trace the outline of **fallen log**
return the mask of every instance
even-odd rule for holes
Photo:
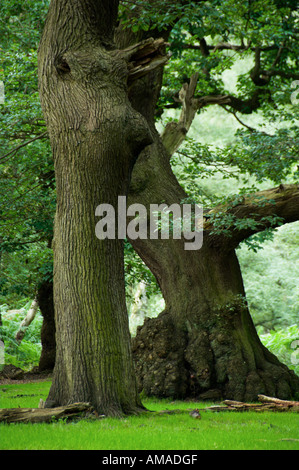
[[[0,409],[0,422],[13,423],[48,423],[56,420],[63,419],[67,420],[80,417],[99,417],[94,411],[90,403],[76,403],[68,405],[51,408],[16,408]]]

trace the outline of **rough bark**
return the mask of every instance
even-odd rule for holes
[[[54,255],[54,297],[56,332],[56,362],[48,400],[60,405],[76,402],[90,402],[98,412],[108,415],[134,412],[141,406],[136,387],[130,344],[130,338],[125,300],[122,240],[98,240],[95,235],[95,209],[101,202],[117,207],[118,196],[127,194],[132,168],[140,151],[152,141],[146,121],[132,107],[128,99],[127,85],[130,60],[137,60],[134,54],[142,50],[143,44],[130,51],[118,51],[113,44],[113,34],[117,16],[118,1],[52,0],[39,49],[39,83],[41,102],[50,138],[54,161],[57,197],[53,247]],[[151,61],[157,54],[151,53]]]
[[[260,393],[288,399],[299,390],[299,378],[265,348],[260,341],[248,310],[239,263],[234,249],[236,245],[223,236],[210,237],[211,229],[208,221],[205,226],[203,247],[198,251],[185,251],[183,240],[131,240],[132,245],[156,277],[164,297],[166,308],[157,318],[146,320],[133,340],[133,352],[139,388],[147,394],[162,397],[191,397],[214,399],[255,400]],[[150,204],[180,204],[187,196],[174,176],[169,163],[170,149],[176,149],[182,133],[165,146],[155,129],[154,118],[155,100],[159,93],[162,74],[162,69],[140,81],[131,89],[130,98],[134,107],[146,117],[154,137],[154,143],[142,152],[133,170],[128,204],[141,203],[149,209]],[[252,215],[250,204],[244,204],[244,216]],[[286,207],[279,204],[284,198],[279,198],[277,207],[281,207],[281,215],[286,216]],[[295,189],[287,204],[289,208],[297,197]],[[236,244],[239,237],[234,233]],[[270,211],[273,216],[273,205]],[[250,235],[242,233],[242,237]]]

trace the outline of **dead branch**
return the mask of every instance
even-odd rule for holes
[[[214,208],[205,215],[207,219],[204,225],[204,229],[208,231],[213,229],[213,221],[211,217],[216,213],[231,214],[236,220],[250,218],[254,219],[256,223],[254,227],[249,227],[238,230],[234,224],[225,228],[231,232],[231,237],[222,238],[222,243],[227,244],[230,249],[239,245],[239,243],[256,233],[260,232],[270,227],[274,228],[282,222],[287,223],[293,222],[299,220],[299,186],[296,184],[289,184],[285,185],[281,184],[280,186],[250,194],[245,197],[236,205],[229,207],[229,205],[220,205]],[[274,216],[278,219],[273,223],[270,218]]]
[[[161,38],[156,39],[152,38],[149,38],[138,43],[123,50],[117,52],[117,54],[124,58],[128,63],[128,84],[131,85],[134,81],[150,72],[160,66],[165,65],[169,58],[170,54],[165,52],[165,49],[168,44]]]
[[[258,395],[258,400],[262,403],[247,403],[231,400],[225,400],[219,405],[212,406],[204,409],[206,410],[215,411],[258,411],[256,412],[265,411],[278,411],[283,412],[288,411],[295,412],[299,412],[299,401],[293,401],[281,400],[276,398],[270,397],[263,395]]]
[[[34,299],[27,314],[21,323],[19,328],[15,336],[16,341],[21,344],[21,342],[24,337],[26,330],[26,329],[31,323],[34,319],[36,315],[38,308],[38,303],[36,299]]]

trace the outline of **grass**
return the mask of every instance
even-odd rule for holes
[[[298,413],[252,412],[220,412],[202,411],[200,420],[190,417],[188,412],[174,415],[150,415],[132,416],[121,419],[106,418],[98,421],[80,420],[71,422],[59,421],[48,424],[0,424],[0,450],[11,450],[299,450],[299,417]],[[0,408],[23,407],[37,407],[40,398],[46,399],[51,381],[0,386]],[[143,403],[149,409],[154,411],[172,409],[204,408],[208,404],[177,401],[144,399]]]

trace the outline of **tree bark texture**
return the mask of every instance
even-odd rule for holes
[[[57,204],[54,228],[54,297],[56,332],[56,361],[53,378],[48,400],[60,406],[75,402],[89,402],[100,413],[107,415],[133,412],[141,406],[137,391],[130,345],[130,338],[125,300],[122,240],[98,240],[95,235],[95,208],[102,203],[108,203],[117,208],[118,195],[125,195],[129,185],[131,170],[140,151],[152,141],[145,119],[131,107],[127,93],[128,65],[123,55],[118,53],[113,44],[113,33],[117,15],[118,1],[52,0],[39,49],[39,85],[41,102],[50,138],[54,161],[57,192]]]
[[[247,306],[241,271],[235,251],[235,246],[250,233],[240,233],[232,228],[232,237],[211,236],[212,228],[207,219],[204,229],[203,247],[198,251],[185,251],[183,240],[131,240],[132,245],[156,277],[165,300],[165,310],[156,318],[147,320],[138,330],[133,342],[133,352],[139,388],[147,394],[162,397],[191,397],[215,399],[256,400],[259,393],[288,399],[299,390],[299,378],[263,346],[258,337]],[[154,119],[155,104],[160,90],[163,71],[160,69],[136,83],[129,93],[133,107],[145,116],[154,136],[154,143],[142,152],[133,170],[128,204],[141,203],[149,209],[150,204],[179,204],[187,197],[172,171],[169,161],[171,149],[176,149],[182,139],[182,132],[172,140],[164,132],[161,139],[155,128]],[[275,214],[275,207],[286,221],[298,220],[298,188],[291,188],[290,192],[281,189],[270,192],[278,205],[268,203],[259,216]],[[237,217],[251,216],[260,210],[250,201],[234,209]],[[173,132],[175,125],[167,127]],[[191,95],[188,102],[192,104]]]

